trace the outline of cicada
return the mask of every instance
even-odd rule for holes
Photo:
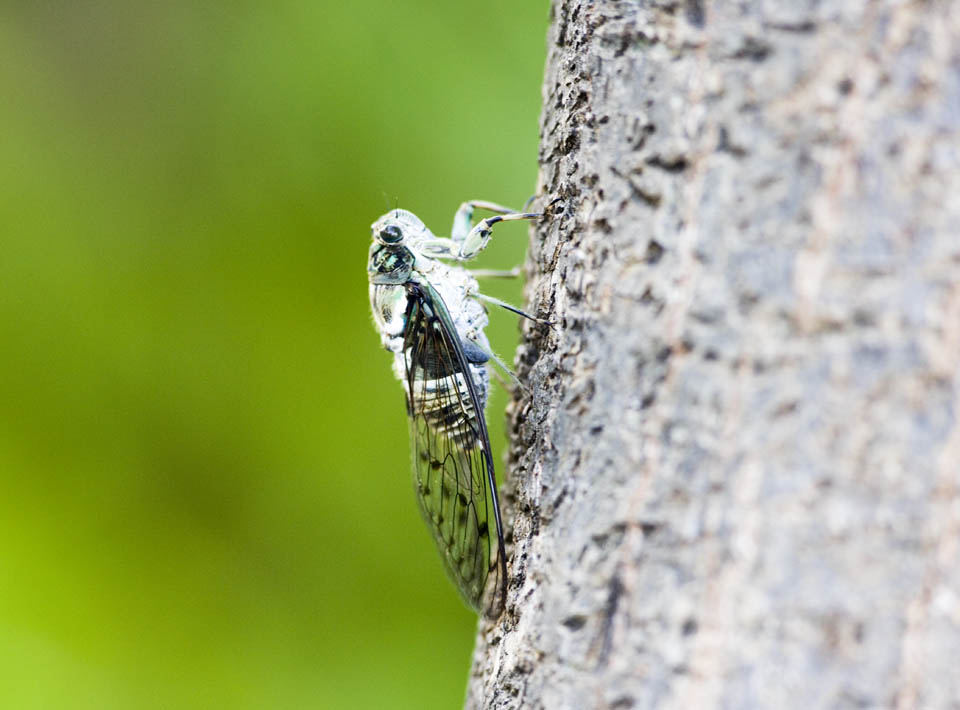
[[[475,275],[459,264],[475,257],[489,242],[492,226],[500,222],[537,219],[542,213],[516,211],[486,201],[463,202],[456,213],[450,238],[437,238],[416,215],[404,209],[393,209],[373,223],[368,265],[369,293],[374,319],[384,348],[393,354],[393,368],[405,391],[411,441],[414,485],[420,512],[433,536],[447,573],[467,603],[477,612],[496,618],[505,605],[507,574],[503,527],[498,501],[496,476],[484,412],[490,385],[487,363],[494,356],[484,330],[489,321],[483,300],[525,313],[480,293]],[[497,214],[472,225],[474,209],[484,209]]]

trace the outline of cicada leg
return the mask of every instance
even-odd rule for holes
[[[517,210],[494,203],[480,200],[473,200],[462,203],[456,211],[451,232],[451,238],[457,242],[463,242],[466,238],[471,229],[473,215],[474,209],[482,209],[499,214],[517,213]]]
[[[550,321],[538,317],[530,314],[502,300],[476,292],[471,292],[469,295],[479,300],[493,304],[540,324],[552,327],[554,324]]]

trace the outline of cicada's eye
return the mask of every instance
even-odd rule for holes
[[[389,225],[380,230],[379,237],[382,242],[386,244],[395,244],[401,241],[403,237],[401,229],[395,225]]]

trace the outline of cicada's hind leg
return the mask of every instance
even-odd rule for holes
[[[553,322],[534,316],[502,300],[476,292],[469,293],[469,295],[479,300],[487,302],[505,309],[540,324],[552,327]]]

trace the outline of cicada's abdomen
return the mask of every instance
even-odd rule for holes
[[[423,376],[405,384],[408,389],[408,401],[413,411],[423,417],[434,432],[447,438],[463,448],[472,449],[478,444],[480,430],[477,419],[483,416],[484,396],[479,403],[480,409],[479,413],[471,398],[471,394],[462,372],[443,373],[437,369],[442,363],[429,361],[432,355],[425,351],[420,358],[420,370],[412,370]],[[475,382],[487,376],[485,369],[469,366]],[[408,359],[413,354],[408,351],[405,355]]]
[[[466,349],[440,294],[429,286],[412,286],[406,317],[408,321],[404,342],[403,367],[414,449],[413,465],[415,485],[422,515],[433,535],[447,572],[467,602],[476,610],[491,615],[496,613],[486,590],[492,569],[497,570],[495,577],[501,581],[501,546],[495,494],[486,475],[492,469],[483,411],[488,383],[485,367],[468,359]],[[481,359],[482,353],[471,350],[470,358]]]

